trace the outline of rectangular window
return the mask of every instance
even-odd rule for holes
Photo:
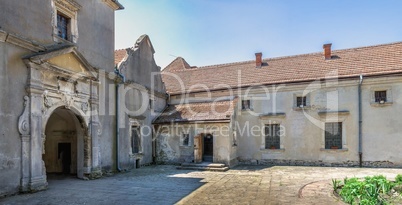
[[[149,99],[149,109],[153,109],[153,100],[151,99]]]
[[[342,122],[335,122],[333,123],[325,123],[325,149],[342,149]]]
[[[133,126],[132,129],[131,143],[132,149],[132,153],[135,154],[140,152],[140,146],[141,140],[140,131],[139,127],[135,126]]]
[[[386,102],[387,100],[387,92],[385,91],[375,91],[375,102],[382,103]]]
[[[58,36],[63,39],[68,40],[69,40],[68,34],[69,30],[68,27],[70,19],[67,17],[58,13],[57,16],[57,22]]]
[[[306,97],[305,96],[303,97],[297,97],[296,106],[298,107],[302,107],[306,106]]]
[[[183,142],[182,140],[183,146],[189,146],[189,134],[183,134]]]
[[[265,148],[268,149],[280,149],[280,125],[278,124],[268,124],[270,125],[265,125]]]
[[[250,100],[242,100],[242,110],[243,110],[251,109],[251,105],[250,102],[251,104]]]

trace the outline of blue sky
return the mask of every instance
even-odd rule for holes
[[[263,58],[284,56],[322,51],[322,44],[327,43],[332,43],[332,49],[341,49],[402,41],[402,1],[397,0],[280,0],[139,0],[118,0],[125,6],[125,10],[116,12],[116,49],[124,48],[133,46],[137,38],[143,34],[148,34],[156,51],[155,56],[157,64],[163,68],[178,56],[184,57],[191,66],[199,66],[242,61],[255,59],[255,52],[263,52]]]

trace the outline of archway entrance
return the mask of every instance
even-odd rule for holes
[[[84,132],[80,120],[71,110],[60,107],[55,110],[54,111],[49,118],[46,125],[45,134],[44,153],[42,157],[45,164],[47,174],[53,173],[56,174],[75,175],[79,178],[83,178],[84,152],[84,142],[83,138]]]

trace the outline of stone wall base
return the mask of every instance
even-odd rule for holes
[[[238,165],[261,165],[276,166],[274,165],[281,166],[309,166],[332,167],[359,167],[359,163],[360,162],[356,161],[330,162],[318,160],[319,161],[297,160],[291,160],[269,159],[264,159],[260,160],[250,159],[239,159]],[[382,168],[402,168],[402,165],[393,163],[388,161],[363,161],[362,165],[363,167]]]

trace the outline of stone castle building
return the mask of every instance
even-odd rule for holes
[[[200,67],[191,66],[182,58],[177,58],[161,72],[154,59],[155,50],[147,34],[139,37],[132,47],[115,51],[114,44],[114,12],[124,8],[117,0],[20,0],[16,1],[0,0],[0,197],[18,192],[28,192],[46,189],[48,174],[57,173],[72,174],[82,179],[99,177],[105,172],[126,170],[152,163],[214,162],[232,166],[240,163],[251,164],[274,164],[301,165],[402,167],[402,155],[399,151],[401,127],[399,115],[402,111],[402,43],[396,43],[332,51],[330,44],[324,45],[324,52],[293,56],[263,59],[261,53],[256,53],[256,60]]]
[[[47,175],[51,173],[75,174],[78,178],[96,178],[101,176],[103,172],[130,169],[153,161],[151,133],[141,136],[134,132],[140,125],[150,125],[152,121],[165,106],[166,92],[153,57],[154,50],[148,36],[141,36],[132,48],[116,52],[116,56],[123,56],[120,60],[115,61],[114,44],[114,12],[124,8],[117,0],[22,0],[16,1],[0,0],[0,138],[0,196],[21,192],[37,191],[47,188]],[[142,108],[136,112],[137,107]]]
[[[347,166],[402,167],[402,155],[398,148],[402,143],[402,121],[399,116],[402,111],[402,42],[381,45],[331,51],[331,44],[323,45],[324,52],[274,58],[262,59],[262,53],[256,53],[256,60],[199,67],[191,66],[181,57],[176,59],[162,71],[163,79],[169,96],[167,109],[153,122],[157,128],[157,160],[174,163],[207,161],[225,164],[231,166],[241,163],[246,164]]]

